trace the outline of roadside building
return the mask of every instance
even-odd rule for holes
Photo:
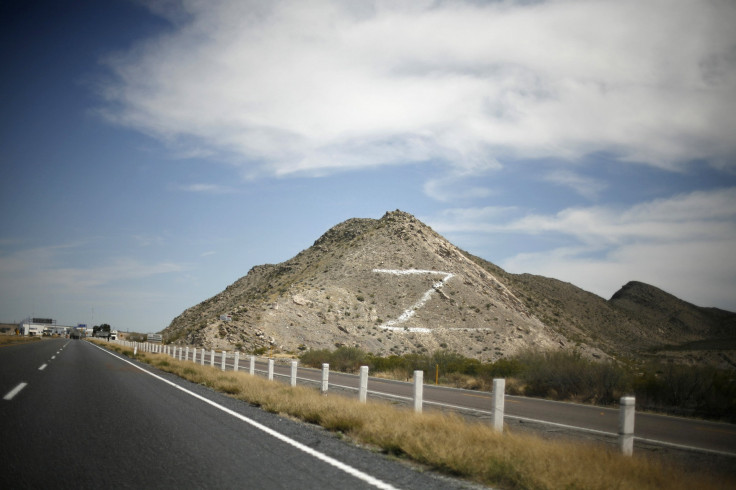
[[[46,329],[56,325],[56,321],[50,318],[31,318],[29,317],[21,322],[18,326],[21,335],[28,336],[43,336],[45,329]]]

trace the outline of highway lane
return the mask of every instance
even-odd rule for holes
[[[154,377],[139,368],[152,372],[151,368],[121,358],[86,342],[55,339],[35,343],[21,349],[14,346],[0,349],[0,387],[10,389],[22,380],[29,384],[10,400],[0,400],[0,458],[4,468],[0,475],[0,488],[294,488],[378,488],[384,482],[387,488],[459,488],[464,485],[456,481],[438,478],[430,473],[419,473],[379,455],[353,447],[322,431],[278,417],[200,386],[160,372]],[[266,430],[277,430],[279,439]]]
[[[681,446],[736,455],[736,425],[640,412],[636,413],[635,425],[636,437],[641,441],[650,442],[655,441],[677,446]],[[505,414],[510,419],[539,421],[609,434],[617,434],[619,413],[618,408],[611,408],[506,395]],[[486,412],[490,417],[491,403],[491,393],[451,388],[425,384],[423,391],[426,407],[447,406]],[[410,400],[413,395],[412,383],[371,377],[368,386],[369,394],[388,394]],[[349,387],[358,392],[359,376],[344,373],[330,372],[330,383]],[[317,383],[321,381],[321,370],[301,367],[297,375],[302,379]],[[275,364],[275,373],[283,377],[290,376],[290,366]],[[258,361],[255,368],[263,373],[267,368],[267,363]],[[249,360],[240,361],[240,370],[247,369]],[[229,370],[233,367],[230,359]]]
[[[46,339],[33,342],[7,346],[0,348],[0,366],[2,370],[0,374],[0,396],[3,396],[20,382],[28,382],[41,374],[38,369],[45,364],[48,366],[63,348],[69,339]]]

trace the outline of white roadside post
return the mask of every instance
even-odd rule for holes
[[[214,367],[215,363],[215,350],[213,349],[211,349],[211,353],[210,362],[211,367]]]
[[[620,400],[619,425],[619,445],[622,453],[626,456],[630,456],[633,454],[634,432],[635,410],[635,397],[622,397]]]
[[[187,346],[185,351],[185,355],[184,360],[188,361],[189,359],[189,347]]]
[[[234,370],[236,373],[239,369],[239,351],[236,351],[234,355]]]
[[[297,370],[298,362],[294,360],[295,361],[291,361],[291,383],[290,383],[292,387],[296,386],[297,382]]]
[[[137,344],[134,348],[134,358],[137,354]]]
[[[423,370],[415,370],[414,373],[414,387],[413,391],[414,399],[414,408],[415,412],[420,413],[422,412],[423,396]]]
[[[269,358],[268,363],[268,380],[272,382],[274,375],[274,360]]]
[[[362,403],[366,403],[367,399],[367,391],[369,366],[361,366],[360,369],[359,392],[359,401]]]
[[[505,391],[505,379],[501,378],[493,379],[492,406],[492,421],[494,430],[498,432],[503,432]]]
[[[328,390],[329,370],[329,364],[327,363],[323,363],[322,366],[322,375],[321,394],[326,395]]]
[[[183,360],[183,352],[184,348],[180,346],[179,349],[179,360]]]
[[[226,370],[226,355],[227,357],[226,351],[223,350],[222,353],[221,370],[224,371]]]
[[[206,349],[203,347],[201,351],[200,362],[201,365],[204,365],[205,363]]]
[[[255,373],[255,355],[251,355],[250,358],[249,371],[249,373],[252,377]]]
[[[195,363],[196,363],[197,359],[197,349],[195,346],[193,349],[192,362]]]

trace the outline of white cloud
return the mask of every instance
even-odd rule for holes
[[[145,263],[133,258],[120,257],[108,259],[105,263],[84,267],[69,267],[69,253],[73,254],[80,244],[66,244],[64,245],[50,246],[26,249],[0,257],[0,276],[9,279],[3,282],[2,291],[5,298],[16,297],[15,291],[42,291],[60,295],[68,295],[90,293],[99,288],[126,281],[146,279],[157,275],[183,271],[184,265],[171,262]],[[84,254],[77,249],[77,253]]]
[[[235,192],[234,188],[217,184],[197,183],[193,184],[188,184],[176,185],[174,188],[181,191],[205,194],[227,194]]]
[[[495,160],[545,157],[577,159],[593,152],[608,151],[621,158],[674,169],[693,159],[710,159],[714,164],[732,167],[736,150],[736,20],[736,6],[727,0],[621,1],[477,2],[389,2],[188,0],[172,10],[170,2],[156,3],[156,10],[175,20],[174,29],[105,61],[117,78],[103,92],[109,104],[102,110],[112,120],[153,135],[176,147],[189,146],[242,165],[246,174],[322,174],[340,169],[438,160],[461,171]]]
[[[718,190],[694,192],[640,204],[624,209],[601,206],[567,209],[553,215],[527,215],[517,219],[510,217],[515,209],[493,208],[449,210],[431,225],[440,232],[511,233],[542,236],[556,234],[575,240],[577,244],[529,253],[520,253],[500,260],[499,265],[514,273],[530,272],[567,281],[604,297],[608,297],[629,280],[639,280],[661,288],[686,300],[705,306],[718,306],[736,311],[736,187]]]
[[[164,237],[160,235],[150,234],[140,234],[134,235],[132,237],[136,244],[141,247],[157,246],[159,247],[164,245],[166,241]]]
[[[534,234],[554,232],[572,236],[589,246],[612,246],[634,240],[683,242],[691,240],[718,240],[736,236],[736,188],[714,191],[698,191],[687,194],[636,205],[627,209],[617,209],[610,207],[568,208],[553,216],[543,215],[528,215],[505,226],[506,230]]]
[[[521,210],[515,207],[489,206],[481,208],[452,208],[443,210],[437,217],[433,217],[425,218],[424,221],[441,233],[456,233],[460,232],[467,233],[489,233],[506,231],[507,225],[504,224]]]
[[[606,184],[599,180],[588,177],[584,177],[569,170],[563,169],[558,169],[550,172],[542,178],[551,183],[562,186],[569,187],[578,194],[588,199],[593,200],[597,198],[602,191],[606,188]]]

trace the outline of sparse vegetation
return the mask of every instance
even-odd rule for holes
[[[399,349],[391,349],[397,353],[386,357],[371,354],[354,347],[340,347],[333,351],[325,349],[305,351],[300,358],[303,365],[319,368],[324,363],[330,363],[331,369],[347,372],[358,372],[360,365],[368,365],[371,372],[398,379],[406,380],[412,377],[415,370],[424,370],[425,379],[433,379],[438,371],[440,383],[468,389],[491,391],[493,377],[509,378],[507,385],[510,393],[561,400],[607,405],[617,403],[621,396],[632,394],[637,397],[637,405],[642,409],[681,415],[688,415],[736,422],[736,376],[733,372],[707,367],[700,368],[656,363],[632,368],[606,361],[595,362],[584,358],[576,351],[526,351],[513,358],[484,363],[447,350],[440,350],[433,353],[415,353],[398,355]]]
[[[33,336],[11,335],[0,335],[0,347],[3,346],[12,345],[31,342],[40,341],[42,340],[41,337]]]
[[[223,372],[216,368],[179,361],[160,354],[139,353],[138,358],[160,369],[223,392],[272,413],[287,415],[309,423],[318,424],[351,440],[375,447],[385,453],[415,461],[441,472],[495,487],[547,489],[568,488],[602,489],[617,488],[646,489],[733,488],[736,482],[719,480],[710,475],[687,473],[643,457],[629,458],[597,446],[556,441],[547,441],[528,435],[495,432],[486,424],[469,422],[457,416],[438,413],[415,414],[412,410],[398,408],[384,402],[360,403],[356,400],[339,396],[321,396],[317,390],[298,386],[294,388],[243,373]],[[107,343],[107,347],[132,357],[130,349]]]

